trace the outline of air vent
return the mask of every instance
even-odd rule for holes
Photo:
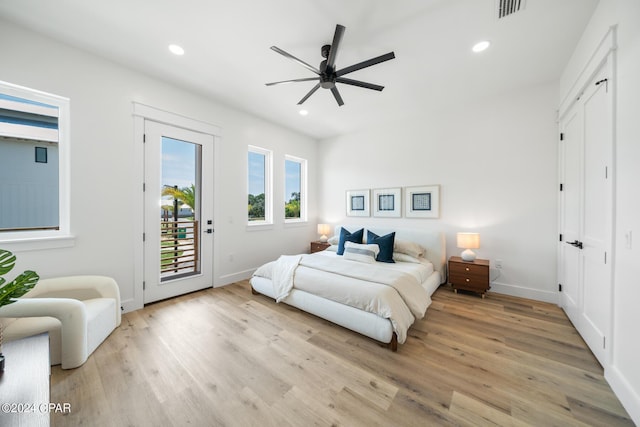
[[[517,12],[524,9],[526,0],[497,0],[497,11],[498,19],[504,18]]]

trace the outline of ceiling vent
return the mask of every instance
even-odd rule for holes
[[[498,19],[504,18],[517,12],[524,9],[526,0],[496,0],[497,6],[497,13]]]

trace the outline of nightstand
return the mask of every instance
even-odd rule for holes
[[[449,282],[452,286],[455,293],[459,289],[480,293],[483,299],[485,296],[485,292],[490,289],[489,278],[489,268],[490,264],[489,260],[479,259],[473,261],[467,262],[456,256],[452,256],[449,260],[448,265]]]
[[[328,242],[314,241],[310,243],[310,253],[313,253],[323,251],[329,247],[330,245]]]

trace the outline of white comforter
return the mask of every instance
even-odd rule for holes
[[[416,265],[417,272],[412,274],[393,264],[378,263],[369,264],[348,260],[334,254],[321,252],[311,255],[282,256],[276,261],[266,264],[258,269],[254,275],[272,279],[277,302],[284,301],[293,288],[376,314],[390,320],[400,343],[405,343],[407,331],[416,318],[422,318],[431,302],[431,298],[421,284],[423,266]]]

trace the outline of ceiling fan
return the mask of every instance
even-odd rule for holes
[[[298,102],[298,106],[302,104],[314,93],[321,87],[325,89],[330,89],[335,99],[339,106],[345,105],[336,85],[336,83],[341,83],[365,88],[373,90],[382,91],[385,87],[374,84],[342,77],[347,74],[376,64],[396,58],[393,51],[386,54],[337,70],[335,63],[339,46],[345,31],[345,27],[341,25],[336,25],[335,31],[332,44],[322,46],[321,51],[321,55],[326,59],[321,62],[319,67],[316,68],[281,49],[275,46],[271,46],[272,50],[294,61],[308,69],[317,75],[317,77],[304,78],[267,83],[267,87],[279,84],[296,82],[313,81],[317,79],[318,83]]]

